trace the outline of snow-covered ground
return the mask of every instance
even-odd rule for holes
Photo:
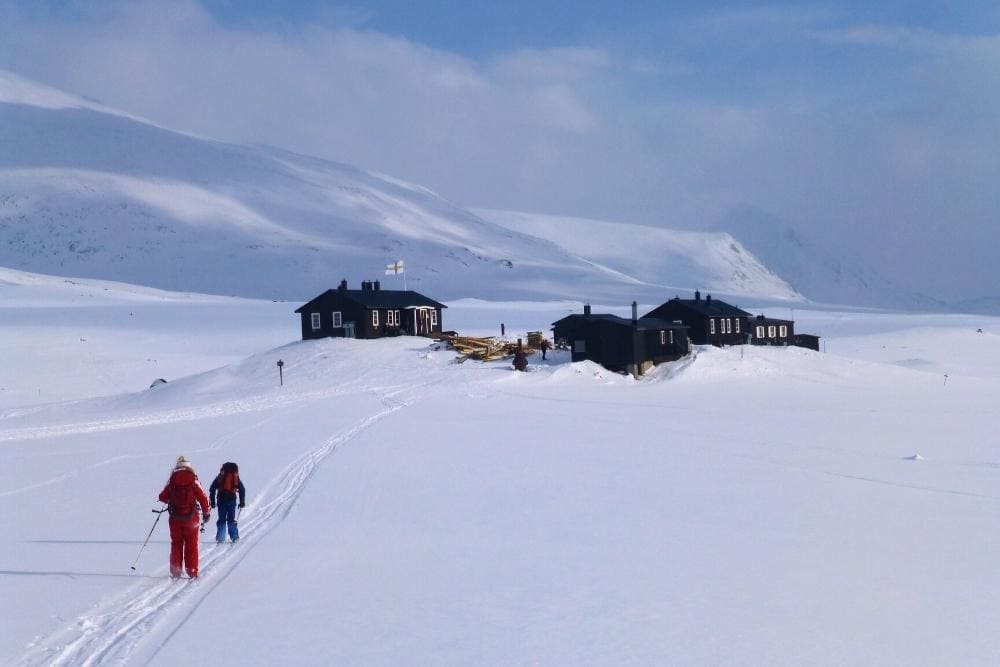
[[[0,663],[33,665],[172,664],[190,660],[313,665],[996,664],[1000,656],[997,556],[1000,551],[996,396],[1000,393],[1000,320],[991,317],[795,310],[799,330],[823,334],[827,350],[708,348],[635,381],[555,352],[546,364],[532,356],[529,374],[514,373],[505,363],[454,363],[455,354],[425,339],[300,341],[296,304],[167,293],[115,284],[45,278],[9,272],[0,275],[0,526]],[[250,497],[237,546],[203,543],[201,579],[173,581],[165,575],[169,536],[161,521],[134,574],[129,568],[153,522],[157,495],[177,454],[190,457],[206,482],[224,460],[237,460]],[[509,336],[546,328],[578,303],[496,303],[450,302],[444,325],[468,333],[494,333],[504,321]],[[284,360],[284,386],[278,386],[277,359]]]

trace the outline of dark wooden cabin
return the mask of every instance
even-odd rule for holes
[[[301,315],[302,339],[311,339],[329,337],[343,337],[367,339],[403,335],[433,336],[442,333],[442,311],[446,306],[414,291],[382,290],[379,281],[363,281],[360,290],[349,290],[345,279],[337,289],[329,289],[294,311]]]
[[[636,318],[636,307],[633,303],[633,320],[609,314],[592,314],[589,304],[584,307],[584,313],[569,315],[552,324],[553,337],[557,344],[564,344],[570,348],[572,361],[591,360],[615,372],[628,372],[637,377],[656,364],[675,360],[689,353],[687,329],[684,325],[655,318]]]
[[[766,317],[762,314],[750,319],[749,325],[750,343],[754,345],[794,345],[795,338],[793,321]]]
[[[655,318],[672,322],[679,322],[688,327],[688,334],[692,343],[698,344],[727,345],[737,345],[746,343],[747,326],[748,320],[752,317],[750,313],[722,301],[715,300],[709,295],[702,299],[699,291],[695,291],[695,299],[682,299],[675,297],[646,314],[643,318]]]
[[[795,334],[794,339],[792,344],[795,346],[813,350],[818,352],[820,348],[819,346],[820,336],[809,334]]]

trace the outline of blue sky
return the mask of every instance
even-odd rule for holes
[[[710,228],[736,208],[760,209],[829,247],[851,255],[914,288],[950,299],[976,292],[1000,294],[991,251],[1000,241],[1000,3],[971,0],[959,3],[885,1],[808,3],[708,2],[408,2],[401,0],[347,3],[236,0],[0,2],[0,67],[184,130],[229,141],[271,144],[373,169],[421,183],[460,203],[687,228]]]

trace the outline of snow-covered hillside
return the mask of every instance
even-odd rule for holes
[[[732,235],[746,248],[806,297],[815,302],[898,308],[919,311],[948,309],[946,304],[895,284],[874,269],[844,257],[805,238],[780,219],[763,211],[744,206],[731,212],[715,223],[715,229]],[[958,309],[973,313],[977,309]]]
[[[695,357],[660,367],[638,382],[555,352],[520,375],[505,363],[455,362],[453,353],[424,338],[301,341],[291,304],[167,293],[115,284],[46,278],[7,271],[0,276],[0,368],[8,401],[0,405],[0,526],[0,663],[24,665],[173,664],[221,654],[235,664],[370,665],[991,664],[1000,653],[996,599],[999,504],[995,488],[1000,457],[993,437],[1000,370],[1000,319],[984,317],[795,310],[802,327],[825,335],[827,354],[792,348],[698,349]],[[249,495],[237,546],[203,541],[201,577],[192,582],[167,578],[168,534],[161,521],[132,573],[170,467],[183,452],[207,481],[224,460],[238,460]],[[545,328],[574,304],[450,302],[448,325],[473,334],[506,320],[512,333]],[[65,402],[32,401],[33,390],[60,386]],[[148,359],[166,360],[168,384],[146,388],[158,369]],[[284,386],[277,384],[276,360],[284,360]]]
[[[728,234],[692,232],[570,217],[494,210],[476,209],[476,213],[488,220],[515,231],[551,241],[575,256],[662,290],[657,293],[700,288],[721,295],[739,295],[778,300],[802,300],[800,296],[780,277],[771,271]]]
[[[255,297],[305,299],[347,277],[354,286],[364,279],[382,278],[385,264],[401,258],[406,261],[408,286],[439,298],[575,298],[627,303],[635,298],[657,301],[663,284],[692,288],[724,283],[750,296],[796,295],[772,275],[745,267],[758,264],[734,243],[727,256],[737,263],[728,268],[719,256],[687,263],[685,276],[669,266],[677,261],[677,251],[661,260],[647,255],[635,277],[620,263],[591,259],[546,240],[495,225],[421,187],[344,165],[263,147],[236,146],[177,133],[0,70],[0,265],[34,272],[115,280],[169,289]]]

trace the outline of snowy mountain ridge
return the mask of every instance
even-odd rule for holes
[[[700,247],[716,247],[713,261],[692,261],[683,275],[669,268],[689,245],[670,250],[666,235],[658,247],[665,257],[646,256],[630,265],[625,257],[587,256],[570,237],[540,236],[496,224],[421,187],[338,163],[264,147],[232,145],[169,130],[66,93],[0,71],[0,213],[0,265],[46,274],[106,279],[172,290],[268,298],[306,299],[346,278],[352,283],[382,277],[390,288],[402,280],[381,276],[384,264],[404,258],[408,286],[439,298],[560,299],[657,302],[665,297],[663,286],[737,294],[766,299],[798,299],[799,295],[736,243],[714,235]],[[589,225],[587,234],[601,234],[592,248],[606,247],[638,228]]]
[[[843,257],[805,237],[779,218],[752,207],[739,207],[716,222],[713,229],[731,234],[740,244],[786,280],[796,290],[812,301],[823,303],[847,303],[860,306],[891,307],[912,310],[942,311],[950,309],[947,304],[893,283],[875,270],[849,258]],[[954,304],[957,309],[963,310],[962,304]]]
[[[661,287],[667,290],[688,289],[692,276],[710,275],[715,277],[713,285],[705,285],[717,293],[738,295],[751,293],[762,298],[798,300],[800,296],[729,234],[724,232],[693,232],[573,217],[481,209],[473,211],[485,219],[515,231],[548,240],[576,256],[612,271],[627,274],[638,282]],[[761,286],[767,286],[771,293],[762,294]]]

